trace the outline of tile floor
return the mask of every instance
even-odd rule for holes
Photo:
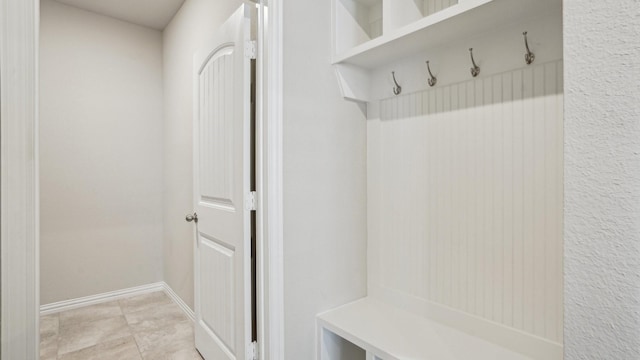
[[[202,360],[194,346],[193,333],[193,325],[178,306],[161,291],[71,310],[41,317],[41,335],[40,356],[41,360],[132,360],[136,359],[171,360]]]

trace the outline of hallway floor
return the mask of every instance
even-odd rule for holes
[[[145,359],[202,360],[194,346],[193,325],[178,306],[162,292],[155,292],[111,302],[84,307],[41,317],[40,335],[41,333],[40,360],[124,360]]]

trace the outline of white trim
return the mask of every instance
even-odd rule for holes
[[[175,292],[166,282],[162,281],[154,283],[123,289],[99,294],[78,298],[42,305],[40,308],[40,315],[47,315],[97,304],[113,301],[124,298],[142,295],[154,292],[163,291],[184,313],[192,322],[196,320],[194,312]]]
[[[139,286],[108,292],[84,297],[61,301],[40,306],[40,315],[46,315],[74,309],[82,307],[116,300],[128,297],[141,295],[153,292],[166,290],[164,282],[155,283]]]
[[[195,314],[193,310],[188,306],[166,282],[162,282],[162,287],[166,295],[174,301],[181,309],[188,318],[193,322],[195,322]]]
[[[283,175],[282,164],[283,158],[282,77],[283,65],[282,0],[260,0],[258,31],[257,83],[257,161],[258,186],[257,191],[257,248],[258,270],[257,287],[258,319],[258,352],[264,360],[281,360],[285,358],[284,351],[283,226]]]
[[[264,360],[285,360],[284,335],[284,266],[283,247],[284,243],[283,226],[283,65],[283,0],[261,0],[262,4],[268,4],[268,14],[259,45],[259,56],[265,60],[260,67],[264,75],[257,77],[264,79],[264,83],[258,87],[261,91],[258,103],[262,104],[260,126],[262,143],[258,147],[262,153],[258,157],[262,163],[258,172],[262,177],[259,181],[259,189],[258,213],[266,215],[259,222],[258,248],[259,274],[258,282],[259,324],[258,338],[259,354],[264,354]]]
[[[267,335],[267,319],[265,309],[266,301],[265,292],[266,278],[264,265],[266,261],[264,254],[265,230],[265,206],[266,202],[265,191],[266,185],[265,162],[265,140],[264,136],[266,113],[266,81],[265,77],[266,71],[265,67],[266,63],[265,58],[267,52],[265,31],[268,23],[268,10],[264,0],[260,0],[258,5],[257,28],[256,81],[256,133],[255,137],[256,161],[256,212],[256,281],[257,341],[255,351],[259,354],[265,354],[269,359],[266,343]]]
[[[38,67],[39,0],[0,0],[0,80],[0,272],[1,276],[0,301],[0,359],[38,359],[39,327],[38,309],[39,305],[39,267],[38,148]]]

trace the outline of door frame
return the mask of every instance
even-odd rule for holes
[[[285,360],[284,337],[284,220],[283,161],[283,95],[283,0],[259,0],[258,28],[257,79],[256,93],[257,97],[256,121],[257,211],[257,288],[258,352],[265,355],[259,359],[278,360]]]
[[[37,359],[39,355],[39,206],[38,161],[38,74],[39,0],[0,0],[0,99],[0,206],[0,265],[1,283],[0,298],[1,333],[0,359]]]
[[[0,0],[1,15],[0,28],[0,157],[0,252],[1,289],[0,298],[1,339],[0,358],[35,359],[39,358],[39,205],[38,158],[38,94],[39,0]],[[262,6],[259,14],[258,79],[257,139],[258,231],[258,349],[261,359],[284,360],[283,186],[283,0],[257,0]],[[11,168],[11,178],[5,176]]]

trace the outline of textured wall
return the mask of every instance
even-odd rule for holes
[[[162,277],[162,46],[161,32],[50,1],[44,0],[41,9],[40,78],[41,264],[41,303],[45,304],[159,281]]]
[[[330,1],[296,0],[284,2],[284,260],[285,342],[286,360],[314,360],[315,338],[315,314],[366,295],[366,132],[364,116],[355,104],[342,100],[330,61]]]
[[[193,307],[194,286],[193,281],[193,259],[194,231],[192,223],[188,223],[183,219],[187,213],[193,212],[192,138],[193,78],[193,54],[214,36],[217,29],[240,5],[243,1],[187,0],[163,33],[164,119],[164,211],[163,216],[164,234],[163,238],[164,252],[164,279],[189,306]]]
[[[564,5],[565,95],[565,359],[640,359],[640,100],[640,49],[638,38],[640,31],[640,3],[636,0],[588,1],[566,0]]]

